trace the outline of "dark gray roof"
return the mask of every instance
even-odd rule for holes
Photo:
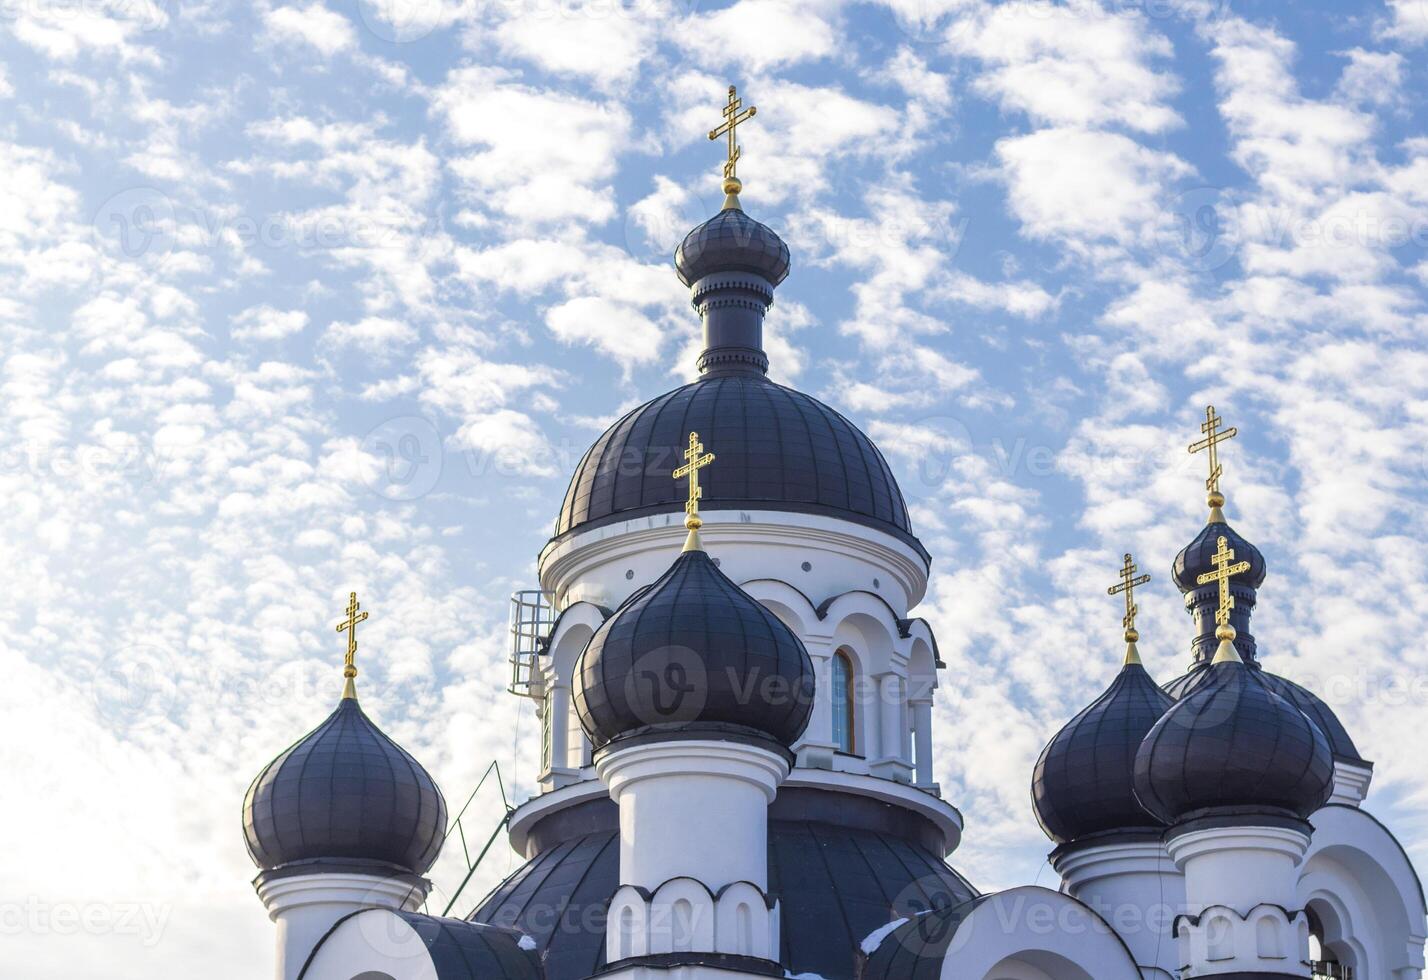
[[[434,966],[437,980],[546,980],[537,953],[521,947],[521,935],[515,931],[463,920],[403,911],[367,908],[349,914],[340,919],[317,946],[297,978],[302,980],[321,947],[343,922],[360,915],[390,913],[407,922],[425,946]]]
[[[894,823],[882,828],[840,826],[817,819],[779,819],[778,811],[792,795],[786,788],[773,806],[769,838],[769,891],[781,904],[781,963],[791,974],[810,973],[832,980],[855,980],[861,940],[890,921],[922,909],[964,902],[976,894],[965,880],[921,844],[898,833]],[[482,902],[472,918],[517,929],[532,937],[541,948],[548,980],[582,980],[604,966],[605,911],[618,883],[619,838],[616,829],[604,828],[560,840],[519,869]],[[844,810],[834,799],[824,817],[837,818]],[[613,803],[604,802],[609,821],[615,820]]]
[[[717,215],[690,231],[676,250],[675,263],[680,282],[689,287],[702,278],[715,273],[750,272],[760,276],[776,287],[787,277],[790,266],[790,253],[788,247],[774,231],[736,208],[720,210]]]
[[[813,706],[814,670],[802,642],[780,619],[726,577],[703,550],[682,552],[668,571],[649,588],[636,593],[599,627],[577,661],[573,690],[575,706],[582,725],[597,747],[630,736],[714,731],[730,734],[757,733],[788,747],[804,732]]]
[[[344,699],[324,722],[269,763],[251,783],[243,805],[244,835],[251,858],[262,868],[271,870],[293,862],[317,859],[352,859],[379,862],[418,874],[428,870],[440,851],[446,825],[446,803],[433,779],[415,759],[381,731],[362,711],[355,698]]]
[[[1255,676],[1275,692],[1307,715],[1325,736],[1335,757],[1357,765],[1371,765],[1361,754],[1349,733],[1330,706],[1313,692],[1298,683],[1265,670],[1258,662],[1249,664]],[[1165,685],[1164,690],[1172,697],[1179,700],[1195,689],[1207,676],[1208,664],[1196,663],[1187,673]]]
[[[1172,566],[1172,579],[1183,594],[1203,587],[1196,580],[1200,574],[1213,571],[1216,567],[1211,559],[1218,549],[1218,537],[1227,537],[1227,547],[1234,552],[1235,562],[1248,561],[1251,567],[1231,580],[1257,590],[1263,583],[1268,572],[1263,554],[1226,522],[1211,522],[1204,527],[1194,540],[1177,554]]]
[[[913,534],[905,501],[889,466],[874,444],[842,415],[808,395],[774,383],[757,373],[709,377],[673,390],[629,412],[599,438],[582,459],[568,487],[555,535],[638,517],[682,512],[687,489],[670,475],[681,464],[690,432],[695,430],[718,461],[700,473],[703,511],[764,509],[829,515],[880,529],[902,539],[926,558],[926,553]]]
[[[1168,825],[1207,811],[1244,807],[1286,812],[1304,818],[1326,803],[1333,786],[1333,756],[1325,736],[1307,716],[1259,680],[1248,665],[1235,661],[1210,665],[1200,683],[1161,718],[1143,742],[1135,761],[1135,788],[1140,804]]]
[[[1112,831],[1164,828],[1140,806],[1134,795],[1133,776],[1135,756],[1144,737],[1175,701],[1158,687],[1140,664],[1127,664],[1105,691],[1072,719],[1047,745],[1035,766],[1032,786],[1033,804],[1044,832],[1058,844]]]
[[[962,924],[987,897],[976,897],[960,903],[940,906],[921,914],[914,915],[887,935],[869,957],[858,980],[941,980],[943,967],[953,940]]]

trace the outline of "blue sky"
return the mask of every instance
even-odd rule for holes
[[[937,712],[940,780],[969,823],[956,864],[983,888],[1051,877],[1026,796],[1033,758],[1053,731],[1110,680],[1119,658],[1120,607],[1105,594],[1127,549],[1157,578],[1141,595],[1143,655],[1163,680],[1185,667],[1190,630],[1164,572],[1204,519],[1200,463],[1183,452],[1211,400],[1243,434],[1225,453],[1230,516],[1269,558],[1255,629],[1268,665],[1328,695],[1378,770],[1371,803],[1422,862],[1428,858],[1427,796],[1412,735],[1428,724],[1423,488],[1428,417],[1428,127],[1423,106],[1428,0],[1346,6],[1150,0],[1101,5],[931,0],[742,0],[730,6],[651,0],[423,0],[236,4],[215,0],[6,0],[0,7],[0,642],[8,677],[0,692],[8,836],[26,843],[0,870],[7,962],[30,978],[179,976],[197,962],[216,980],[268,969],[271,930],[251,889],[237,821],[243,789],[262,763],[325,716],[338,691],[342,644],[331,628],[354,587],[373,614],[360,655],[365,706],[461,799],[493,758],[528,793],[537,739],[530,707],[504,694],[506,595],[529,585],[574,462],[611,418],[691,375],[697,328],[668,260],[679,235],[717,208],[719,151],[705,140],[731,80],[760,111],[744,136],[745,208],[788,238],[795,263],[768,324],[774,375],[838,406],[875,437],[897,471],[936,570],[926,605],[948,664]],[[472,826],[500,812],[482,795]],[[497,854],[480,886],[513,864]]]

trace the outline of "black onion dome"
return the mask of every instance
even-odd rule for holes
[[[578,465],[567,491],[555,535],[644,516],[682,513],[687,490],[669,474],[682,463],[690,431],[698,432],[708,449],[717,455],[717,463],[701,472],[701,512],[760,509],[829,515],[889,532],[927,555],[913,534],[906,504],[889,465],[874,444],[844,416],[808,395],[772,382],[761,375],[743,374],[705,378],[671,391],[629,412],[601,435]]]
[[[1194,690],[1168,710],[1145,738],[1135,758],[1135,792],[1142,806],[1168,825],[1205,811],[1241,808],[1307,817],[1329,800],[1333,779],[1333,756],[1325,736],[1306,715],[1259,680],[1253,670],[1239,660],[1212,664]]]
[[[1228,548],[1234,552],[1234,562],[1247,561],[1251,564],[1249,569],[1232,577],[1232,584],[1257,590],[1264,582],[1267,570],[1265,559],[1258,548],[1223,521],[1212,521],[1199,533],[1195,539],[1177,554],[1172,567],[1172,578],[1181,592],[1185,593],[1208,587],[1197,584],[1198,575],[1217,570],[1212,558],[1218,549],[1218,537],[1226,536]]]
[[[1135,757],[1143,739],[1175,701],[1158,687],[1141,664],[1126,664],[1106,691],[1071,720],[1047,745],[1035,767],[1032,789],[1034,808],[1044,832],[1056,843],[1063,844],[1097,834],[1116,831],[1161,830],[1164,826],[1141,807],[1134,794],[1133,779]]]
[[[1345,727],[1328,704],[1310,690],[1284,677],[1261,670],[1256,674],[1270,689],[1300,710],[1315,724],[1324,735],[1335,758],[1361,765],[1368,764],[1359,751]]]
[[[812,709],[814,677],[812,663],[801,641],[781,620],[728,579],[702,550],[685,551],[653,586],[632,596],[590,639],[577,664],[573,694],[581,724],[597,746],[635,735],[699,732],[770,738],[788,747],[804,732]]]
[[[318,727],[267,765],[249,787],[243,807],[244,834],[251,858],[268,871],[297,861],[342,859],[385,863],[419,875],[429,869],[440,851],[446,827],[447,807],[438,786],[424,768],[366,717],[355,698],[344,698],[334,712]]]
[[[1303,712],[1323,733],[1335,758],[1357,765],[1371,765],[1363,757],[1348,732],[1331,707],[1315,693],[1295,682],[1262,669],[1259,664],[1250,664],[1253,674],[1272,690]],[[1198,663],[1187,673],[1165,685],[1164,689],[1171,698],[1180,700],[1195,689],[1207,676],[1208,665]]]
[[[771,229],[736,208],[727,208],[689,232],[675,251],[675,264],[679,278],[684,285],[690,286],[706,276],[717,273],[746,272],[757,274],[776,287],[787,277],[790,267],[790,252],[785,242]]]

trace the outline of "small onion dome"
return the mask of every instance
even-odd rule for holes
[[[686,550],[654,585],[633,595],[595,632],[577,663],[573,695],[581,724],[597,746],[638,736],[665,737],[690,733],[774,741],[787,748],[804,732],[813,706],[814,673],[810,658],[798,637],[773,614],[727,578],[703,550]]]
[[[760,276],[772,286],[777,286],[787,277],[790,267],[790,253],[787,245],[773,230],[747,215],[739,208],[731,207],[720,211],[716,216],[697,226],[688,233],[676,250],[675,263],[680,281],[687,287],[714,273],[748,272]]]
[[[1218,508],[1212,510],[1212,519],[1193,541],[1177,554],[1172,567],[1172,579],[1183,594],[1204,588],[1217,588],[1213,585],[1203,586],[1197,582],[1199,575],[1217,570],[1213,558],[1218,548],[1218,538],[1224,536],[1227,540],[1227,545],[1234,553],[1235,561],[1249,561],[1249,570],[1234,576],[1231,584],[1257,590],[1264,582],[1267,569],[1265,560],[1258,548],[1243,537],[1224,520]]]
[[[269,870],[300,861],[332,859],[384,863],[418,875],[428,871],[439,853],[446,827],[447,806],[434,780],[416,760],[381,731],[362,711],[355,697],[345,697],[322,724],[267,765],[248,788],[243,809],[244,831],[249,854],[257,865]]]
[[[1034,808],[1045,834],[1059,845],[1094,835],[1118,831],[1163,830],[1163,825],[1144,810],[1134,795],[1133,776],[1136,753],[1148,732],[1174,703],[1155,683],[1136,657],[1129,659],[1108,689],[1076,716],[1048,743],[1035,767],[1032,789]]]
[[[1335,759],[1358,765],[1368,765],[1341,721],[1331,707],[1315,693],[1294,681],[1262,669],[1258,663],[1252,663],[1248,666],[1258,679],[1309,717],[1326,737]],[[1191,693],[1209,676],[1208,664],[1196,664],[1188,673],[1166,684],[1164,689],[1171,698],[1179,700]]]
[[[1325,736],[1305,714],[1273,691],[1239,658],[1230,642],[1222,641],[1220,651],[1195,690],[1171,707],[1146,736],[1135,758],[1135,792],[1143,808],[1167,824],[1225,809],[1240,809],[1306,818],[1329,799],[1333,781],[1333,757]]]

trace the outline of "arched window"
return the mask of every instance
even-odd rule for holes
[[[853,755],[857,749],[855,737],[855,674],[851,658],[842,650],[838,650],[833,657],[831,693],[832,699],[832,729],[833,741],[838,751]]]

